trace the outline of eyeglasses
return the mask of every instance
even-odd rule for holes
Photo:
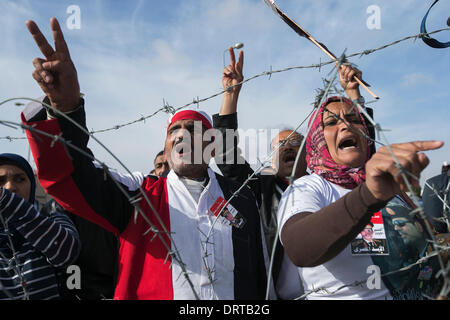
[[[393,220],[392,223],[396,226],[400,227],[404,227],[408,222],[408,221],[397,220]]]
[[[295,139],[290,140],[292,139],[287,140],[285,139],[286,140],[282,140],[279,142],[281,147],[282,146],[289,145],[293,147],[297,147],[301,145],[302,141],[303,140]]]

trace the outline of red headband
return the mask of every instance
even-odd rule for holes
[[[182,120],[188,120],[201,121],[204,126],[208,129],[212,129],[212,125],[210,121],[202,114],[199,112],[192,110],[183,110],[173,115],[167,128],[167,130],[169,129],[171,125],[177,121]]]

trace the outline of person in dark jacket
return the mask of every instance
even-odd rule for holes
[[[77,258],[80,248],[80,243],[76,229],[68,217],[61,213],[56,211],[49,214],[38,211],[34,205],[36,184],[32,168],[25,159],[18,155],[4,152],[0,157],[0,300],[6,299],[21,300],[44,300],[61,298],[58,287],[58,274],[65,271],[65,267],[69,265]]]
[[[450,205],[450,171],[444,169],[445,165],[443,167],[442,173],[427,180],[423,190],[422,198],[425,214],[429,217],[437,232],[442,233],[449,233]]]
[[[261,216],[266,244],[270,256],[273,256],[272,276],[277,296],[281,299],[292,299],[301,295],[302,289],[296,268],[285,254],[279,240],[275,241],[277,233],[277,222],[276,215],[280,199],[283,193],[289,185],[288,177],[292,174],[294,168],[295,160],[303,139],[301,134],[290,129],[285,129],[272,139],[271,150],[278,149],[274,154],[271,168],[265,168],[262,172],[255,175],[248,183],[258,202]],[[223,70],[222,84],[225,91],[221,108],[219,114],[213,115],[214,127],[221,132],[223,139],[223,152],[217,153],[215,158],[218,167],[224,176],[232,179],[242,184],[255,172],[241,154],[241,150],[237,147],[238,139],[236,132],[238,128],[237,119],[237,104],[243,78],[243,66],[244,56],[243,51],[239,52],[238,62],[236,61],[233,48],[229,48],[231,63]],[[361,97],[358,84],[352,79],[355,75],[361,77],[361,72],[349,66],[343,66],[339,72],[341,84],[351,98],[360,101]],[[295,169],[294,178],[297,179],[307,174],[304,148]],[[231,162],[226,158],[233,154]]]

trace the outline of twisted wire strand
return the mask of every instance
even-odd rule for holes
[[[269,71],[264,71],[241,81],[241,82],[229,87],[225,90],[220,91],[205,98],[200,99],[198,98],[177,108],[169,105],[164,101],[163,106],[147,116],[142,116],[137,119],[107,128],[98,130],[92,130],[91,134],[106,132],[119,129],[137,123],[142,122],[157,115],[159,112],[173,113],[193,105],[198,105],[201,103],[221,95],[231,88],[241,85],[260,77],[267,76],[271,77],[272,74],[280,73],[292,70],[301,69],[305,69],[320,68],[337,62],[334,60],[329,60],[327,61],[304,66],[294,66],[272,71],[271,67]],[[450,30],[450,28],[444,28],[425,33],[420,33],[413,35],[411,35],[373,49],[368,49],[348,55],[347,58],[349,58],[357,56],[362,57],[398,44],[409,39],[419,39],[426,35],[430,35]],[[14,137],[0,137],[1,139],[17,139]],[[21,106],[23,104],[17,103],[15,104]]]
[[[127,172],[139,188],[140,194],[145,200],[164,230],[157,233],[159,238],[162,242],[170,254],[179,264],[185,277],[188,282],[195,297],[198,301],[199,297],[190,278],[189,277],[184,264],[176,249],[176,245],[158,213],[148,198],[145,192],[139,184],[128,168],[124,165],[120,159],[98,140],[94,135],[90,133],[64,113],[39,100],[28,98],[13,98],[0,102],[0,106],[12,100],[28,100],[42,104],[47,109],[51,109],[55,112],[69,121],[84,133],[91,137],[118,162],[123,169]],[[30,126],[25,125],[9,121],[0,121],[1,124],[11,125],[49,137],[53,138],[53,143],[59,141],[88,157],[90,159],[99,163],[105,169],[109,167],[106,164],[87,153],[83,150],[73,145],[69,142],[64,140],[61,136],[50,135],[42,131],[36,129]],[[135,208],[135,212],[140,214],[141,217],[149,224],[150,228],[157,229],[143,212],[137,203],[134,202],[134,199],[130,200],[125,190],[123,189],[109,172],[109,170],[105,170],[105,173],[110,175],[112,179],[116,184],[121,192],[125,195],[130,202]],[[162,232],[168,236],[174,249],[172,250],[161,235]]]
[[[420,205],[415,211],[419,213],[419,219],[424,222],[431,240],[429,241],[432,245],[434,250],[433,254],[419,259],[414,263],[406,267],[387,273],[381,276],[387,276],[410,269],[414,266],[422,263],[432,257],[436,256],[439,262],[440,270],[437,275],[443,277],[444,283],[439,295],[442,297],[448,296],[450,285],[450,275],[449,271],[450,265],[449,261],[445,267],[441,253],[449,250],[448,246],[443,247],[439,245],[430,226],[426,221],[423,209]],[[387,139],[384,135],[381,126],[375,122],[361,105],[356,103],[358,109],[376,129],[378,134],[382,138],[383,142],[378,143],[387,146],[390,153],[401,172],[404,180],[409,192],[415,197],[415,194],[409,181],[406,175],[410,176],[418,181],[419,179],[400,165],[391,148]],[[357,281],[344,285],[333,291],[328,288],[317,288],[302,295],[297,299],[302,299],[313,293],[321,292],[332,295],[340,291],[345,288],[352,286],[357,286],[366,283],[367,279],[361,281]],[[340,64],[346,61],[344,53],[339,60],[339,64],[337,65],[334,77],[329,81],[325,81],[327,87],[319,93],[320,101],[314,105],[320,106],[328,94],[329,89],[336,80],[336,74]],[[298,164],[298,160],[305,144],[303,142],[297,154],[296,160],[290,178],[291,183],[285,193],[289,194],[292,190],[291,186],[294,179],[296,168]],[[273,246],[269,272],[270,277],[274,258],[274,252],[277,241],[279,237],[280,230],[277,231]],[[285,215],[286,206],[285,205],[281,215]],[[269,294],[269,287],[267,287],[266,300]],[[444,202],[443,198],[439,197],[446,207],[449,207]],[[417,198],[413,198],[415,203],[419,203]],[[431,189],[437,194],[436,190],[433,188]],[[307,132],[311,131],[309,127]],[[310,123],[314,122],[313,118]]]
[[[210,96],[202,99],[198,98],[178,108],[173,107],[164,102],[164,106],[147,116],[143,116],[138,119],[125,123],[116,125],[110,128],[94,131],[87,132],[84,128],[78,128],[91,137],[103,148],[113,156],[113,157],[130,175],[134,179],[131,173],[118,158],[103,145],[99,140],[94,137],[94,134],[115,130],[143,121],[152,117],[161,112],[172,113],[195,104],[197,105],[202,102],[209,100],[222,94],[232,87],[228,88]],[[173,251],[168,246],[161,234],[164,233],[168,235],[171,240],[170,233],[165,227],[157,212],[154,208],[143,190],[140,187],[140,195],[143,196],[157,218],[164,230],[160,231],[151,223],[142,211],[135,199],[128,199],[135,209],[135,221],[138,214],[149,224],[149,228],[147,232],[151,231],[155,233],[163,243],[171,256],[180,264],[184,276],[198,300],[198,296],[189,277],[188,273],[185,269],[185,265],[177,254],[176,247]],[[366,50],[348,55],[347,58],[357,56],[361,57],[384,49],[410,39],[416,39],[439,32],[450,30],[450,28],[445,28],[426,33],[421,33],[403,38],[377,48]],[[321,68],[320,67],[337,62],[333,60],[323,62],[306,66],[300,66],[290,67],[278,70],[265,71],[259,74],[253,76],[233,86],[238,86],[263,76],[267,76],[271,77],[272,74],[284,72],[296,69]],[[448,293],[449,284],[448,267],[445,267],[439,252],[448,250],[448,248],[441,250],[436,250],[437,246],[434,237],[432,241],[435,251],[433,256],[437,255],[439,259],[445,282],[442,293]],[[100,163],[104,169],[106,174],[110,174],[108,168],[105,164],[80,150],[61,137],[57,136],[50,136],[54,140],[62,143],[84,154],[90,158]],[[2,125],[16,127],[38,133],[45,136],[45,133],[28,126],[6,121],[0,121]],[[227,202],[227,205],[232,198],[238,195],[253,177],[263,169],[265,161],[241,186],[232,196]],[[47,109],[52,107],[37,100],[28,98],[12,98],[0,102],[0,106],[12,100],[28,100],[37,102],[43,104]],[[413,190],[407,178],[408,173],[403,169],[401,171],[409,190]],[[15,137],[7,136],[0,138],[8,141],[27,139],[24,137]],[[379,125],[376,125],[377,132],[386,140]],[[293,172],[290,178],[292,183],[294,171],[299,162],[297,157]],[[210,237],[216,218],[206,238],[207,242]],[[351,285],[359,285],[361,282],[356,282],[337,289],[340,290]],[[71,121],[71,119],[57,110],[52,109],[57,113]],[[273,250],[272,253],[269,275],[271,275],[273,260]],[[334,77],[327,88],[327,90],[331,90],[331,85],[336,78],[336,73]],[[277,150],[281,145],[280,143],[270,155],[270,158]],[[116,182],[120,190],[126,195],[126,191]],[[268,295],[270,279],[269,278],[266,294],[266,298]],[[419,209],[420,215],[423,219],[423,210]],[[304,146],[304,140],[298,153],[298,155]],[[438,193],[435,189],[428,185],[433,192]],[[342,57],[338,63],[345,63]],[[407,267],[411,267],[421,262],[418,261],[414,264]],[[441,197],[438,197],[444,204],[448,208]],[[309,292],[302,296],[307,296],[313,292]],[[327,289],[321,288],[315,290],[322,290],[327,291]],[[401,272],[403,268],[393,272]],[[359,104],[358,108],[363,109]],[[370,118],[366,113],[366,118]],[[15,105],[21,105],[19,102]],[[303,124],[303,121],[297,128]],[[226,205],[222,209],[223,212]],[[113,182],[116,179],[112,178]],[[433,236],[432,232],[429,233]]]

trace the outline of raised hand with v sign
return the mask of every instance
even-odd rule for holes
[[[237,109],[237,104],[240,91],[242,85],[237,85],[244,80],[243,74],[244,54],[242,50],[239,52],[238,61],[236,61],[234,50],[231,46],[229,49],[230,59],[230,64],[224,68],[222,76],[222,84],[225,91],[223,97],[222,106],[220,112],[221,115],[230,114],[235,113]]]
[[[50,18],[50,26],[53,34],[55,49],[50,45],[34,21],[28,20],[26,25],[33,38],[46,59],[36,58],[32,61],[35,68],[32,75],[50,101],[50,104],[56,109],[63,112],[70,112],[79,106],[80,100],[80,89],[77,76],[77,72],[73,63],[60,26],[56,18]]]

